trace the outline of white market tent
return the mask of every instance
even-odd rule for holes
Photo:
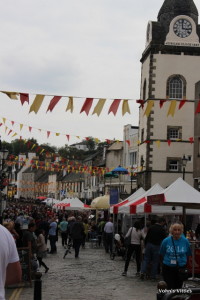
[[[52,206],[60,202],[61,201],[53,198],[47,198],[43,201],[42,202],[42,203],[46,203],[47,206]]]
[[[146,202],[147,202],[147,197],[148,195],[152,195],[157,193],[161,193],[164,189],[157,183],[147,191],[145,192],[141,195],[135,199],[131,201],[130,201],[122,206],[119,207],[118,211],[119,213],[130,214],[137,214],[137,210],[138,206]]]
[[[135,200],[139,198],[137,197],[141,197],[145,192],[145,191],[142,187],[140,188],[127,198],[121,202],[110,207],[110,211],[111,215],[113,213],[117,214],[119,210],[119,206],[120,207],[128,203],[130,203],[130,201],[134,201]]]
[[[157,210],[159,207],[163,207],[163,210],[166,206],[179,206],[183,207],[183,211],[186,207],[187,209],[187,214],[197,214],[199,213],[200,205],[200,192],[199,192],[181,178],[179,178],[175,181],[163,191],[161,193],[153,194],[152,193],[151,197],[147,197],[147,200],[152,202],[155,199],[162,199],[163,201],[162,205],[148,204],[149,208],[149,210],[152,210],[154,206]]]
[[[58,209],[73,210],[74,210],[91,209],[89,205],[84,204],[82,201],[77,198],[65,198],[64,200],[60,201],[58,202],[60,203],[56,203],[53,207]]]

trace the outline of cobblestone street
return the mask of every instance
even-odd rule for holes
[[[42,280],[42,300],[94,300],[105,300],[116,299],[120,300],[124,299],[129,300],[139,300],[137,299],[147,300],[156,299],[156,282],[148,281],[142,281],[137,277],[135,276],[136,270],[134,261],[130,263],[127,277],[121,276],[124,266],[124,262],[121,257],[117,257],[113,260],[110,259],[109,254],[106,254],[103,248],[91,248],[89,243],[86,244],[86,248],[80,250],[80,258],[75,259],[73,249],[72,253],[67,255],[65,259],[63,259],[64,250],[60,244],[60,240],[59,238],[58,247],[58,253],[54,255],[50,255],[44,260],[49,268],[49,272],[45,275],[43,267],[39,270],[43,273]],[[27,287],[18,291],[18,293],[15,291],[7,290],[7,300],[32,300],[34,288]]]

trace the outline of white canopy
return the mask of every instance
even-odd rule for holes
[[[42,202],[42,203],[46,203],[46,205],[51,206],[53,206],[55,204],[60,202],[61,201],[53,198],[47,198],[43,201]]]
[[[75,210],[90,209],[90,206],[88,205],[86,205],[80,200],[76,197],[77,198],[66,198],[58,203],[54,205],[54,208],[69,210]]]
[[[146,202],[147,202],[147,196],[149,195],[153,195],[153,194],[162,192],[164,189],[157,183],[147,191],[145,192],[134,200],[131,201],[120,207],[119,208],[119,213],[132,214],[136,214],[138,206]]]
[[[137,197],[141,197],[145,192],[145,191],[142,187],[140,188],[127,198],[121,202],[110,207],[110,213],[114,213],[117,214],[119,210],[119,206],[120,207],[128,203],[129,202],[130,204],[130,201],[134,201],[134,200],[139,198]]]

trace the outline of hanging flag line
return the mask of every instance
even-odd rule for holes
[[[84,103],[81,108],[80,113],[85,112],[88,116],[92,107],[94,100],[99,99],[93,110],[92,115],[97,114],[98,117],[103,109],[106,102],[111,100],[112,102],[108,111],[108,114],[113,113],[114,117],[116,115],[119,108],[120,103],[122,102],[122,117],[127,113],[131,114],[129,105],[129,101],[135,101],[143,107],[147,102],[147,106],[144,114],[148,117],[152,109],[155,101],[160,101],[160,107],[161,109],[166,101],[170,102],[170,105],[167,116],[171,115],[174,116],[176,108],[177,102],[180,102],[178,110],[184,106],[186,102],[193,102],[198,101],[196,109],[195,114],[200,113],[200,100],[198,99],[189,100],[183,99],[150,99],[144,100],[138,99],[140,100],[130,99],[114,99],[100,98],[92,97],[94,98],[71,96],[60,96],[45,94],[31,94],[36,96],[33,102],[30,107],[29,113],[34,112],[37,114],[43,102],[45,97],[54,97],[50,101],[49,105],[46,112],[47,113],[48,111],[52,112],[55,107],[62,98],[68,98],[68,103],[65,112],[70,111],[72,114],[74,110],[74,99],[85,99]],[[29,104],[29,98],[30,94],[26,93],[6,91],[0,91],[2,93],[7,95],[10,99],[15,100],[20,100],[22,105],[26,102]]]
[[[172,139],[164,140],[157,140],[157,139],[141,141],[138,140],[135,144],[136,147],[136,145],[139,146],[143,144],[143,143],[150,144],[156,143],[157,147],[159,148],[161,144],[166,142],[168,145],[169,147],[172,143],[181,142],[187,142],[191,144],[195,143],[194,142],[194,137],[190,137],[187,140],[177,139],[170,140]],[[26,142],[27,140],[28,139],[24,139],[21,135],[14,131],[4,124],[2,123],[0,123],[0,127],[3,126],[4,126],[5,130],[5,134],[6,132],[8,137],[12,132],[12,138],[18,136],[19,136],[21,141],[23,138]],[[110,144],[114,142],[121,142],[118,140],[111,140],[107,139],[104,141],[108,144]],[[125,140],[125,141],[128,145],[130,147],[132,141],[128,139],[129,140]],[[93,139],[98,143],[100,142],[100,140],[96,138]],[[90,138],[86,136],[85,140],[90,140]],[[38,147],[38,151],[39,151],[41,147],[39,145]],[[56,133],[56,136],[58,136],[61,134]],[[69,135],[66,135],[68,139],[69,141]],[[76,137],[80,139],[80,136],[76,136]],[[31,150],[37,145],[35,144],[33,148]],[[133,146],[134,146],[133,142],[132,145]],[[8,130],[8,134],[7,132]],[[44,149],[43,150],[44,152]]]

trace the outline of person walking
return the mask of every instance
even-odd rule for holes
[[[141,270],[140,279],[144,279],[145,274],[147,274],[147,270],[151,264],[150,278],[154,280],[155,280],[158,273],[158,269],[159,261],[160,257],[159,256],[160,245],[162,241],[166,236],[166,233],[163,227],[165,223],[165,219],[163,218],[159,218],[157,222],[149,228],[149,229],[145,238],[145,251],[143,260],[141,266]]]
[[[75,221],[71,227],[71,236],[73,240],[73,244],[75,251],[75,258],[77,258],[79,257],[79,253],[80,247],[82,243],[84,236],[84,227],[82,221],[82,217],[80,216],[78,216],[76,221]]]
[[[136,221],[133,227],[130,227],[125,237],[129,237],[131,234],[131,243],[128,247],[127,252],[126,263],[125,261],[124,271],[122,274],[122,276],[127,276],[127,272],[130,261],[133,254],[135,251],[136,263],[137,267],[137,271],[136,275],[138,276],[140,274],[141,258],[141,240],[143,237],[140,223],[137,221]]]
[[[0,278],[0,299],[5,300],[5,285],[11,285],[15,284],[20,283],[22,275],[22,273],[21,266],[19,261],[19,257],[14,239],[10,233],[6,228],[1,225],[0,226]]]
[[[67,231],[68,223],[66,220],[66,218],[63,218],[59,225],[61,234],[62,244],[63,247],[67,245],[67,241],[68,235]]]
[[[110,217],[108,221],[106,223],[104,227],[105,239],[105,249],[106,253],[108,253],[110,252],[111,255],[113,248],[113,231],[114,233],[113,219]]]
[[[36,244],[37,242],[37,254],[36,252],[37,259],[39,263],[39,267],[43,266],[45,269],[45,273],[47,273],[49,269],[45,263],[43,262],[43,258],[46,257],[47,253],[47,246],[45,242],[45,236],[44,231],[40,229],[36,229],[35,233],[37,237]]]
[[[187,263],[187,257],[192,255],[189,242],[183,235],[183,224],[179,223],[175,223],[170,226],[169,232],[170,230],[171,235],[163,240],[161,246],[160,250],[160,254],[162,258],[162,272],[164,281],[167,283],[167,289],[178,289],[182,288],[183,282],[178,273],[178,267],[185,267]]]
[[[50,246],[51,248],[49,254],[53,254],[57,252],[56,242],[57,240],[57,224],[56,219],[54,216],[51,220],[49,227],[49,236]]]

